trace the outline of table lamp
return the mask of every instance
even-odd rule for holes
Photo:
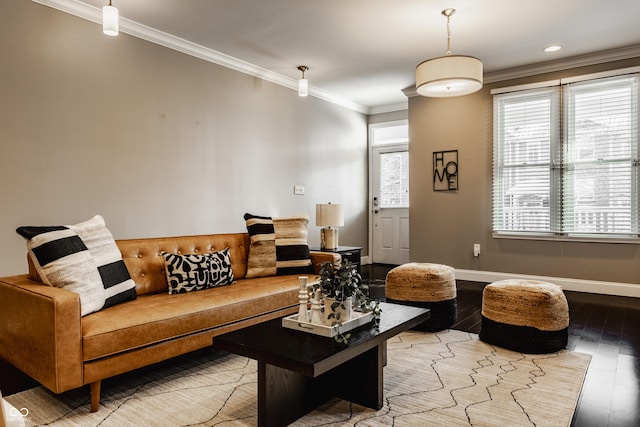
[[[321,248],[324,249],[334,250],[338,248],[338,229],[333,227],[344,226],[344,221],[343,206],[339,204],[316,204],[316,226],[322,226],[321,233]]]

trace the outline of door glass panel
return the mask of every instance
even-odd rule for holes
[[[400,152],[380,153],[380,174],[379,195],[380,201],[379,207],[384,208],[407,208],[409,205],[408,170],[408,151],[398,151]]]

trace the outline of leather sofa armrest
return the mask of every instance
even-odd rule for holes
[[[326,261],[331,262],[337,267],[341,262],[341,255],[338,253],[332,252],[314,251],[310,251],[311,258],[315,273],[319,275],[321,263]]]
[[[54,392],[58,393],[83,386],[83,362],[80,305],[79,295],[70,291],[45,285],[28,279],[26,275],[0,278],[0,357],[16,367]]]

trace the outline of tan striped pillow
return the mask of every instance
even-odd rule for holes
[[[247,278],[276,275],[313,274],[314,270],[311,261],[307,240],[308,234],[307,227],[309,219],[308,215],[283,218],[275,218],[253,215],[248,213],[244,216],[250,239],[250,245],[247,274]]]
[[[275,231],[276,261],[277,275],[300,274],[313,274],[313,270],[307,241],[308,235],[307,225],[309,221],[309,217],[305,215],[300,217],[274,218],[273,221]]]
[[[250,244],[247,268],[246,278],[250,278],[275,275],[277,270],[276,265],[275,231],[272,218],[268,217],[258,216],[247,213],[244,216],[248,233],[250,237]]]

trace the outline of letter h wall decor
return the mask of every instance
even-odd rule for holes
[[[458,190],[458,150],[449,150],[445,151],[433,152],[433,187],[434,191],[453,191]]]

